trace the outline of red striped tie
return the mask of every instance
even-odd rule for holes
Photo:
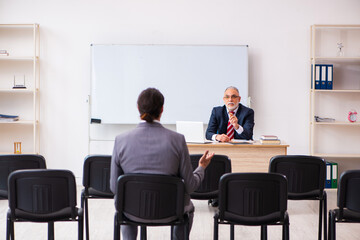
[[[230,140],[234,138],[234,126],[230,123],[230,119],[228,122],[227,129],[227,135],[230,139]],[[232,114],[234,114],[234,112],[229,112]]]

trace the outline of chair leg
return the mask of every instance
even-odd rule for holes
[[[140,240],[146,240],[147,238],[147,231],[146,226],[140,226]]]
[[[328,236],[328,240],[335,240],[336,238],[336,221],[335,217],[336,217],[335,211],[331,210],[329,212],[329,219]]]
[[[327,194],[325,190],[323,195],[324,207],[324,240],[327,240]]]
[[[12,222],[9,212],[7,215],[7,225],[6,240],[14,240],[14,225],[13,220]]]
[[[89,240],[89,226],[88,209],[88,199],[85,195],[84,192],[82,192],[81,197],[81,207],[84,211],[85,217],[85,232],[86,240]]]
[[[289,217],[287,212],[286,211],[283,225],[282,239],[285,240],[289,240]]]
[[[54,222],[48,222],[48,240],[54,240]]]
[[[322,221],[323,215],[322,217],[323,205],[323,199],[320,198],[319,205],[319,224],[318,229],[319,227],[318,234],[318,240],[321,240],[322,238]],[[324,240],[326,240],[325,238]]]
[[[218,240],[218,227],[219,229],[218,221],[218,217],[216,214],[214,217],[214,231],[213,240]]]
[[[78,216],[78,240],[83,240],[83,234],[84,230],[83,232],[84,222],[83,216],[82,214]]]
[[[120,225],[118,221],[117,213],[115,213],[114,220],[114,240],[120,240]]]
[[[261,225],[261,240],[267,240],[267,225]]]
[[[234,224],[230,224],[230,239],[233,240],[235,239],[235,237],[234,230],[235,232],[234,228]]]

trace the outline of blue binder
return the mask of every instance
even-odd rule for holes
[[[327,66],[325,65],[320,65],[321,70],[320,71],[320,86],[321,84],[320,88],[323,89],[327,89],[327,81],[326,74]]]
[[[321,89],[320,84],[320,77],[321,73],[320,69],[321,71],[320,65],[316,64],[315,67],[315,89]]]
[[[332,90],[333,88],[333,66],[332,64],[328,64],[327,67],[326,77],[327,81],[327,89],[328,89]]]
[[[326,173],[325,188],[331,188],[332,186],[332,164],[330,162],[326,162]]]

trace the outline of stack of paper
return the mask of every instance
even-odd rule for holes
[[[267,144],[271,145],[276,144],[280,144],[281,142],[278,138],[277,136],[273,135],[262,135],[260,138],[260,143],[263,144]]]
[[[13,115],[8,115],[0,114],[0,122],[10,122],[17,121],[19,120],[19,116]]]

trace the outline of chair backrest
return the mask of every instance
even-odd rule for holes
[[[58,170],[40,169],[38,170],[19,170],[12,172],[9,176],[9,207],[11,212],[11,216],[13,219],[18,218],[26,219],[32,221],[54,221],[57,219],[71,218],[75,219],[76,215],[76,187],[75,178],[72,172],[68,170]]]
[[[286,176],[288,181],[288,195],[289,199],[301,199],[309,197],[313,197],[317,196],[322,197],[325,185],[326,173],[326,164],[324,159],[315,156],[295,155],[279,155],[271,158],[269,168],[269,172],[278,173],[282,174]]]
[[[198,199],[208,199],[217,198],[218,191],[220,178],[223,174],[231,172],[231,162],[227,155],[214,155],[209,165],[205,170],[204,180],[202,182],[200,186],[195,192],[191,193],[191,198]],[[193,169],[197,169],[199,160],[202,156],[202,154],[191,154],[190,156]]]
[[[0,198],[8,199],[8,177],[10,173],[16,170],[23,169],[45,169],[46,165],[44,157],[40,155],[30,154],[11,154],[7,155],[0,155]]]
[[[89,155],[84,159],[83,174],[83,185],[87,194],[94,195],[101,197],[108,197],[112,198],[114,195],[110,189],[110,173],[111,159],[111,155]]]
[[[277,216],[281,221],[287,208],[287,181],[284,175],[273,173],[230,173],[222,176],[220,180],[219,189],[219,219],[233,221],[247,225],[260,225]]]
[[[115,196],[115,207],[119,213],[119,220],[121,221],[125,220],[124,215],[131,220],[146,223],[164,223],[183,219],[184,211],[184,200],[185,188],[182,179],[172,176],[145,174],[127,174],[119,176],[117,183],[117,190]]]
[[[339,179],[338,192],[338,200],[337,204],[340,210],[340,220],[342,217],[342,212],[343,208],[346,208],[350,210],[355,211],[360,213],[360,170],[349,170],[342,173]]]

